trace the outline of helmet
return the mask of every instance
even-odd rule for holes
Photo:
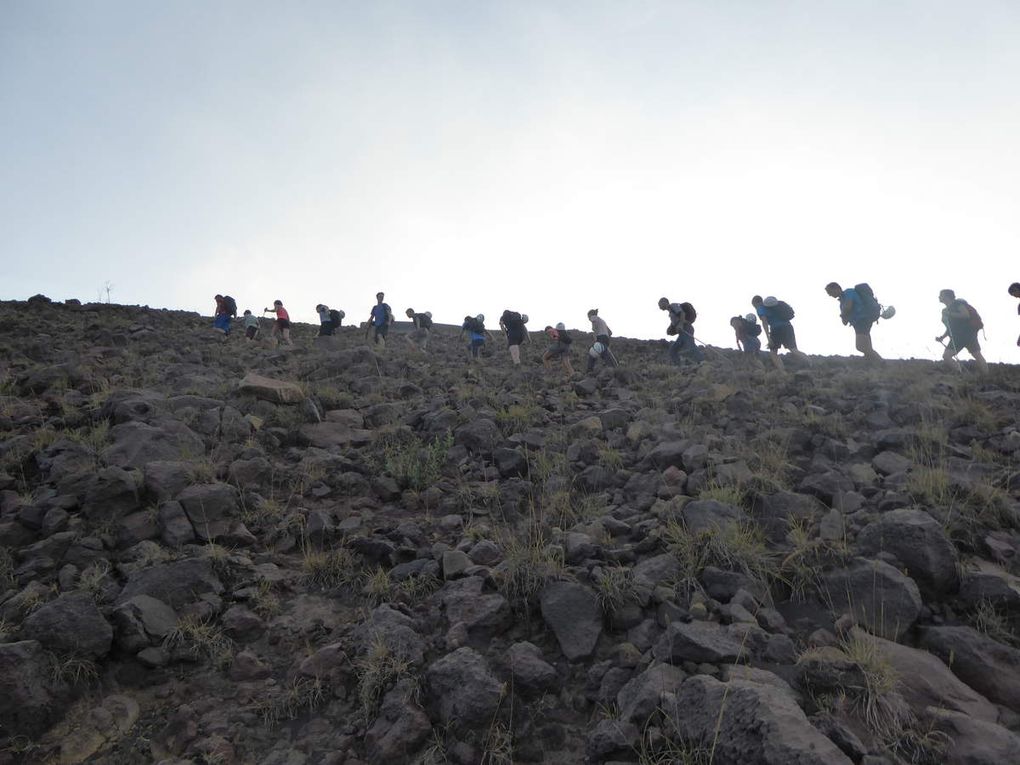
[[[521,319],[522,319],[522,323],[526,323],[530,320],[527,314],[522,314]]]
[[[475,319],[480,322],[484,322],[485,318],[484,314],[479,313],[481,314],[476,315]]]
[[[756,314],[752,313],[747,313],[744,318],[747,322],[752,323],[757,323],[757,318]]]
[[[765,307],[775,307],[779,302],[776,297],[772,296],[765,297],[763,302]]]
[[[886,319],[890,319],[895,316],[896,310],[894,306],[887,306],[882,310],[881,314],[881,318]]]
[[[556,325],[556,329],[559,331],[565,331],[566,329],[565,324],[561,322]]]
[[[432,314],[431,311],[426,311],[424,315],[428,318],[430,319],[432,318]]]
[[[606,349],[604,344],[600,342],[596,342],[590,347],[588,354],[593,358],[598,358]]]

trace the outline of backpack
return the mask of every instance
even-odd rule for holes
[[[750,322],[745,319],[742,319],[745,334],[753,337],[757,337],[761,335],[762,331],[761,325],[756,322]]]
[[[783,321],[791,321],[795,316],[795,311],[789,304],[784,301],[779,301],[774,308],[776,317]]]
[[[344,316],[344,314],[340,311],[332,308],[329,312],[330,321],[334,327],[339,327]]]
[[[485,332],[484,324],[473,317],[471,317],[466,321],[464,326],[468,331],[480,334]]]
[[[523,326],[523,321],[522,316],[519,312],[513,311],[506,311],[501,318],[505,326],[509,328],[517,329]]]
[[[858,295],[861,301],[863,318],[872,321],[877,321],[881,313],[881,308],[877,300],[871,287],[866,282],[855,285],[854,289]]]
[[[680,303],[680,307],[685,315],[686,320],[689,324],[693,324],[697,317],[697,313],[693,305],[688,302]]]
[[[223,302],[226,314],[232,317],[237,317],[237,304],[234,298],[230,296],[223,296]]]
[[[415,318],[418,328],[423,329],[431,329],[432,325],[432,319],[422,312],[421,314],[416,314]]]
[[[968,326],[976,332],[981,331],[984,327],[983,321],[977,310],[967,302],[962,299],[958,301],[963,304],[967,310],[968,314]]]
[[[569,335],[566,330],[558,330],[558,341],[564,345],[568,345],[572,344],[573,340]]]

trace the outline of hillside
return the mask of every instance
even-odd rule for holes
[[[1020,750],[1020,367],[995,365],[986,379],[915,360],[869,366],[859,359],[816,357],[782,375],[748,367],[735,351],[719,351],[693,370],[667,366],[665,343],[619,340],[612,345],[623,366],[583,375],[585,342],[576,342],[572,380],[536,363],[546,343],[535,333],[522,369],[513,369],[501,342],[479,364],[468,364],[454,329],[437,331],[428,357],[413,352],[399,335],[377,352],[356,327],[314,342],[315,327],[295,325],[293,349],[219,335],[197,314],[126,306],[0,302],[0,762],[315,765],[371,763],[718,763],[1006,763]]]

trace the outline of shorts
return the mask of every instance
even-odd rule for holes
[[[508,347],[517,346],[521,345],[523,343],[525,336],[524,332],[519,332],[511,331],[507,333],[507,339]]]
[[[254,339],[258,330],[258,328],[254,326],[250,326],[246,328],[245,333],[246,338],[250,339]]]
[[[951,335],[947,347],[955,355],[959,353],[963,350],[968,350],[971,354],[980,353],[981,349],[978,339],[977,332],[972,333]]]
[[[215,328],[229,334],[231,326],[231,317],[227,314],[219,314],[214,319],[214,328]]]
[[[383,324],[381,325],[374,325],[374,339],[384,338],[388,335],[389,324]]]
[[[276,328],[280,330],[286,330],[290,328],[291,324],[290,319],[276,319]]]
[[[856,334],[861,335],[866,335],[870,336],[871,330],[875,322],[867,319],[860,319],[855,321],[851,321],[850,324],[854,329]]]
[[[770,335],[771,339],[769,345],[770,350],[777,351],[783,347],[793,351],[797,351],[797,346],[794,329],[792,324],[783,324],[770,330]]]

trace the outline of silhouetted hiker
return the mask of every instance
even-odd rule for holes
[[[825,288],[826,293],[840,302],[840,316],[844,325],[850,324],[855,332],[855,347],[869,360],[882,360],[881,356],[874,350],[871,337],[871,329],[881,314],[881,309],[870,287],[865,282],[845,290],[836,282],[830,282]]]
[[[412,348],[419,350],[424,353],[426,351],[432,327],[432,312],[416,313],[413,308],[409,308],[405,311],[405,315],[412,321],[413,327],[412,331],[406,336],[407,341]]]
[[[272,310],[276,316],[272,333],[273,337],[280,337],[285,344],[289,345],[293,345],[290,336],[290,329],[291,323],[289,318],[289,314],[280,300],[275,300],[273,309],[265,308],[264,313]]]
[[[1008,289],[1009,294],[1014,297],[1020,299],[1020,282],[1013,282]],[[1020,314],[1020,304],[1019,302],[1017,307],[1019,316]],[[1020,336],[1018,336],[1017,345],[1020,346]]]
[[[320,325],[319,336],[333,336],[335,327],[329,307],[323,304],[320,304],[315,307],[320,319]]]
[[[961,367],[955,357],[964,349],[968,350],[974,358],[981,373],[987,373],[988,369],[987,363],[982,354],[977,334],[983,327],[983,323],[977,311],[964,300],[957,297],[952,289],[942,289],[937,299],[945,306],[940,317],[947,330],[940,336],[936,337],[936,341],[941,343],[947,336],[950,338],[943,355],[943,361],[960,371]]]
[[[237,308],[236,301],[231,297],[218,294],[214,297],[216,305],[214,320],[214,328],[228,336],[231,328],[231,319],[237,315]]]
[[[549,347],[543,356],[543,364],[547,369],[551,368],[553,360],[559,359],[566,376],[572,376],[573,370],[570,360],[571,346],[573,341],[563,323],[558,323],[555,328],[551,326],[546,326],[545,331],[548,337],[553,341],[553,345]]]
[[[519,366],[521,362],[521,351],[520,346],[529,340],[526,325],[528,319],[527,315],[506,308],[500,318],[500,327],[506,335],[509,352],[513,365]]]
[[[734,330],[738,348],[745,354],[751,357],[757,364],[761,364],[758,354],[761,349],[761,342],[758,337],[762,331],[762,326],[758,324],[756,314],[747,314],[747,317],[735,316],[731,318],[730,325]]]
[[[373,339],[375,344],[385,347],[385,341],[390,325],[394,320],[390,306],[384,302],[384,293],[380,292],[376,294],[377,304],[371,309],[368,326],[366,328],[366,338],[368,335],[369,331],[373,331]]]
[[[249,340],[254,340],[257,336],[259,329],[259,321],[258,317],[254,316],[251,311],[246,309],[243,315],[243,320],[245,331],[245,337]]]
[[[671,303],[667,298],[663,297],[658,300],[658,307],[669,314],[670,323],[666,330],[668,335],[677,337],[669,351],[671,363],[679,366],[682,356],[693,362],[700,362],[704,360],[704,354],[694,341],[693,326],[697,314],[693,306],[689,303]]]
[[[598,309],[589,309],[587,316],[591,324],[594,342],[588,352],[587,370],[590,374],[594,369],[597,361],[600,357],[606,365],[613,367],[618,366],[618,362],[610,349],[610,339],[613,333],[605,321],[598,314]]]
[[[482,348],[485,344],[486,338],[492,339],[492,335],[485,328],[484,324],[485,318],[483,314],[479,314],[474,317],[469,316],[465,316],[459,339],[463,339],[465,332],[468,336],[468,351],[471,359],[478,359]]]
[[[792,323],[795,313],[792,307],[784,301],[779,300],[773,296],[763,298],[759,295],[754,295],[751,302],[761,320],[768,342],[770,357],[774,366],[781,371],[785,368],[779,356],[779,349],[785,347],[793,354],[807,362],[807,356],[798,350],[794,329]]]

